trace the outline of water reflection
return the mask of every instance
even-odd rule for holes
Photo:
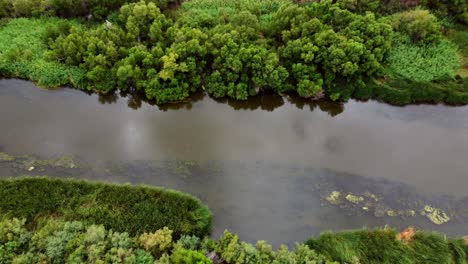
[[[306,107],[311,111],[319,109],[333,117],[343,112],[345,104],[337,102],[332,102],[328,100],[314,100],[302,98],[295,94],[286,94],[282,96],[272,91],[266,90],[254,96],[252,96],[247,100],[237,100],[229,97],[219,98],[210,98],[221,104],[228,105],[235,110],[262,110],[271,112],[285,104],[285,100],[300,109]],[[111,104],[116,103],[119,98],[127,98],[127,106],[132,109],[136,110],[142,107],[143,103],[153,106],[162,111],[178,110],[182,109],[191,110],[194,104],[210,96],[202,90],[198,90],[190,95],[190,97],[182,101],[157,105],[155,100],[149,100],[145,95],[143,91],[131,91],[133,92],[119,91],[113,92],[106,94],[99,94],[98,99],[101,104]]]

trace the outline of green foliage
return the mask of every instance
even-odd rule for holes
[[[434,12],[440,17],[445,17],[449,16],[455,18],[459,22],[468,25],[468,2],[465,0],[423,0],[423,4]]]
[[[184,235],[177,241],[177,245],[183,248],[191,250],[196,250],[200,248],[201,242],[199,237],[193,236]]]
[[[30,235],[26,240],[19,238],[11,240],[18,243],[23,240],[23,246],[11,254],[10,261],[1,263],[147,263],[149,264],[154,262],[154,258],[147,252],[137,247],[128,233],[118,233],[111,230],[107,230],[102,226],[95,225],[87,226],[81,222],[65,222],[53,219],[48,219],[43,227],[37,226],[32,237]],[[24,222],[14,218],[0,221],[0,231],[3,231],[6,223],[16,222],[21,224],[18,228],[26,230]],[[52,233],[50,227],[53,227],[54,231]],[[1,249],[4,244],[0,244]]]
[[[282,264],[305,264],[314,263],[318,264],[325,263],[330,264],[337,263],[329,261],[329,259],[322,255],[317,253],[309,248],[309,246],[302,244],[297,244],[295,249],[293,251],[289,251],[287,247],[282,244],[276,252],[272,250],[272,247],[264,241],[258,241],[256,246],[244,242],[240,242],[238,236],[227,231],[225,231],[219,242],[219,244],[216,250],[227,263],[238,264],[252,264],[256,263],[261,264],[265,263]]]
[[[381,1],[379,0],[338,0],[337,3],[339,3],[340,7],[347,9],[354,12],[363,13],[367,11],[377,11],[379,7]]]
[[[77,22],[43,18],[35,20],[17,19],[0,28],[0,76],[31,79],[46,87],[69,86],[107,94],[117,89],[131,92],[140,91],[159,104],[183,100],[199,89],[205,90],[214,97],[229,97],[242,100],[268,89],[278,93],[294,92],[305,98],[320,98],[324,96],[334,101],[345,101],[352,97],[363,99],[375,98],[383,101],[402,104],[420,101],[459,103],[465,101],[465,91],[447,84],[443,89],[433,88],[440,85],[430,82],[446,80],[453,83],[460,65],[456,46],[443,38],[443,28],[434,14],[419,7],[435,8],[446,5],[445,1],[422,1],[415,10],[413,1],[379,0],[300,1],[299,5],[289,0],[195,0],[186,2],[171,12],[165,12],[166,0],[112,1],[92,0],[82,1],[56,0],[0,0],[0,6],[27,16],[50,14],[65,16],[87,15],[90,11],[97,17],[103,18],[111,12],[106,23],[84,25]],[[379,85],[366,85],[371,80],[381,78],[384,74],[387,79],[423,84],[420,90],[386,84]],[[463,34],[452,35],[464,55]],[[465,7],[463,3],[456,1],[455,5]],[[465,77],[464,69],[457,73]],[[393,13],[387,17],[380,16]]]
[[[457,52],[457,47],[449,41],[443,40],[436,44],[428,44],[423,46],[411,44],[400,44],[394,47],[390,52],[388,58],[389,65],[388,70],[390,75],[398,78],[416,81],[429,81],[445,79],[453,79],[457,71],[460,66],[459,61],[459,56]]]
[[[221,26],[213,29],[213,34],[211,38],[212,49],[210,49],[210,54],[214,59],[212,66],[212,73],[207,76],[205,84],[208,92],[216,97],[221,97],[228,96],[233,98],[245,100],[249,95],[253,95],[263,88],[271,88],[275,90],[280,90],[281,85],[287,77],[288,73],[283,67],[279,66],[279,59],[276,53],[270,51],[264,46],[243,39],[248,38],[248,36],[241,36],[248,30],[246,25],[237,29],[230,26],[223,27]]]
[[[172,235],[173,231],[168,229],[169,228],[165,227],[153,233],[146,233],[142,234],[139,238],[139,243],[146,251],[151,252],[155,256],[160,257],[164,254],[168,252],[173,246]]]
[[[416,233],[410,246],[413,250],[415,257],[415,263],[452,263],[452,255],[449,248],[449,245],[445,239],[441,235],[428,233],[423,233],[420,232]]]
[[[67,27],[63,26],[75,22],[63,22],[63,20],[42,18],[40,19],[18,19],[12,20],[2,27],[0,27],[0,76],[22,78],[31,80],[37,82],[39,86],[52,87],[56,87],[69,85],[81,88],[83,83],[84,72],[76,67],[69,67],[57,62],[51,62],[44,58],[44,54],[47,50],[47,46],[44,38],[47,34],[48,28],[55,27]],[[54,34],[49,32],[50,36]],[[59,30],[58,34],[62,34]]]
[[[441,30],[441,26],[438,22],[437,18],[433,15],[427,10],[415,9],[417,10],[413,10],[395,14],[391,17],[392,23],[393,28],[398,32],[408,35],[415,42],[431,43],[436,42],[440,39],[442,35]]]
[[[236,12],[247,11],[258,16],[267,15],[276,12],[279,8],[293,4],[291,0],[225,0],[192,0],[183,3],[182,8],[185,10],[200,10],[204,11],[208,10],[212,11],[227,10],[233,10],[230,12]]]
[[[14,256],[23,250],[31,236],[30,232],[24,227],[25,221],[26,220],[12,219],[0,221],[0,263],[7,263],[12,262]]]
[[[305,243],[319,253],[343,263],[442,263],[466,263],[466,247],[458,240],[449,241],[440,235],[432,233],[417,232],[411,240],[407,243],[396,240],[396,230],[374,230],[373,231],[363,230],[343,232],[335,234],[329,233],[323,234],[317,238],[311,239]]]
[[[280,56],[280,60],[285,62],[286,68],[290,74],[289,83],[289,90],[297,89],[298,94],[304,97],[310,97],[319,94],[323,89],[327,91],[329,96],[346,98],[349,92],[343,93],[333,91],[336,83],[342,80],[359,82],[378,73],[383,69],[382,62],[391,46],[391,28],[385,23],[378,21],[375,16],[369,13],[363,16],[354,14],[326,1],[322,3],[314,3],[306,7],[290,6],[278,11],[273,18],[271,34],[274,39],[282,40],[277,44]]]
[[[172,244],[172,231],[166,228],[134,237],[125,232],[115,232],[100,225],[90,225],[76,221],[71,222],[49,217],[43,218],[35,225],[25,225],[26,221],[13,218],[6,218],[0,222],[0,263],[117,263],[140,264],[205,264],[212,263],[207,254],[212,250],[200,249],[187,249],[179,243]],[[238,236],[226,231],[219,241],[204,239],[213,243],[217,253],[227,264],[323,264],[356,263],[366,264],[379,263],[412,263],[467,264],[468,244],[462,239],[449,240],[438,234],[418,231],[410,240],[405,242],[397,240],[396,231],[385,229],[383,230],[361,230],[323,234],[317,238],[311,239],[305,244],[297,244],[294,250],[290,251],[287,246],[282,245],[274,252],[271,246],[264,241],[258,241],[256,245],[239,241]]]
[[[212,263],[203,253],[178,247],[179,248],[176,248],[171,257],[171,259],[172,263],[177,264],[210,264]]]
[[[191,196],[170,190],[142,186],[116,185],[78,181],[43,178],[20,178],[20,179],[0,180],[0,197],[11,197],[0,201],[0,214],[6,214],[16,217],[27,218],[28,221],[34,221],[38,216],[51,215],[58,215],[68,220],[76,220],[91,223],[101,224],[110,229],[128,232],[132,235],[145,232],[149,232],[160,229],[166,226],[172,229],[176,238],[184,234],[191,234],[203,236],[209,233],[211,226],[211,214],[208,208],[197,199]]]
[[[46,15],[52,15],[64,17],[73,17],[86,16],[91,14],[93,18],[100,20],[105,18],[113,11],[119,8],[123,5],[129,2],[137,2],[141,0],[128,1],[122,0],[102,1],[104,0],[33,0],[0,0],[0,17],[38,17]],[[161,8],[165,8],[169,5],[167,0],[147,0]]]

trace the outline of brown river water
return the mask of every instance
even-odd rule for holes
[[[189,102],[158,107],[133,96],[114,95],[108,96],[89,95],[75,89],[44,90],[27,81],[0,79],[0,151],[19,158],[14,162],[0,161],[0,177],[27,175],[46,175],[106,181],[156,185],[182,190],[198,197],[211,208],[214,214],[213,235],[217,237],[226,229],[237,232],[243,240],[252,241],[263,239],[275,245],[282,243],[292,244],[324,231],[389,225],[396,228],[410,226],[444,232],[451,236],[468,235],[468,107],[453,107],[441,105],[417,105],[396,107],[374,101],[360,102],[352,100],[344,104],[326,102],[314,103],[292,97],[283,97],[265,94],[244,102],[216,100],[199,93]],[[31,160],[58,160],[65,156],[73,161],[72,167],[58,162],[44,162],[29,172]],[[437,224],[430,218],[431,214],[445,220]],[[340,194],[338,202],[330,198],[334,190]]]

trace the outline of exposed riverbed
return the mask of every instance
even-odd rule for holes
[[[14,80],[0,80],[0,153],[0,177],[23,175],[45,175],[158,185],[178,189],[199,196],[214,212],[214,235],[218,237],[225,228],[236,232],[245,240],[265,239],[274,244],[301,241],[322,231],[389,225],[400,228],[412,225],[429,230],[439,230],[451,235],[468,235],[468,107],[452,107],[441,105],[419,105],[395,107],[373,101],[365,102],[351,101],[343,105],[328,103],[310,103],[299,99],[269,95],[255,97],[247,102],[217,101],[199,94],[189,103],[157,107],[132,97],[88,95],[74,89],[43,90],[26,81]]]

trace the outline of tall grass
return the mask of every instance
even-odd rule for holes
[[[326,256],[341,263],[382,264],[412,264],[416,263],[435,264],[466,264],[468,260],[468,246],[461,240],[449,240],[439,234],[433,233],[417,232],[411,240],[407,242],[400,241],[396,239],[397,231],[389,229],[381,230],[359,230],[335,233],[327,233],[323,234],[317,238],[313,238],[305,242],[309,247]]]
[[[118,185],[72,180],[63,180],[40,177],[33,178],[20,178],[0,180],[0,215],[10,217],[25,218],[32,223],[40,217],[56,216],[68,221],[76,220],[91,224],[101,224],[110,229],[121,232],[127,232],[133,235],[155,231],[164,227],[168,227],[173,230],[176,237],[186,234],[192,234],[202,237],[210,233],[211,225],[211,213],[207,206],[203,205],[201,201],[189,195],[172,190],[145,186]]]

